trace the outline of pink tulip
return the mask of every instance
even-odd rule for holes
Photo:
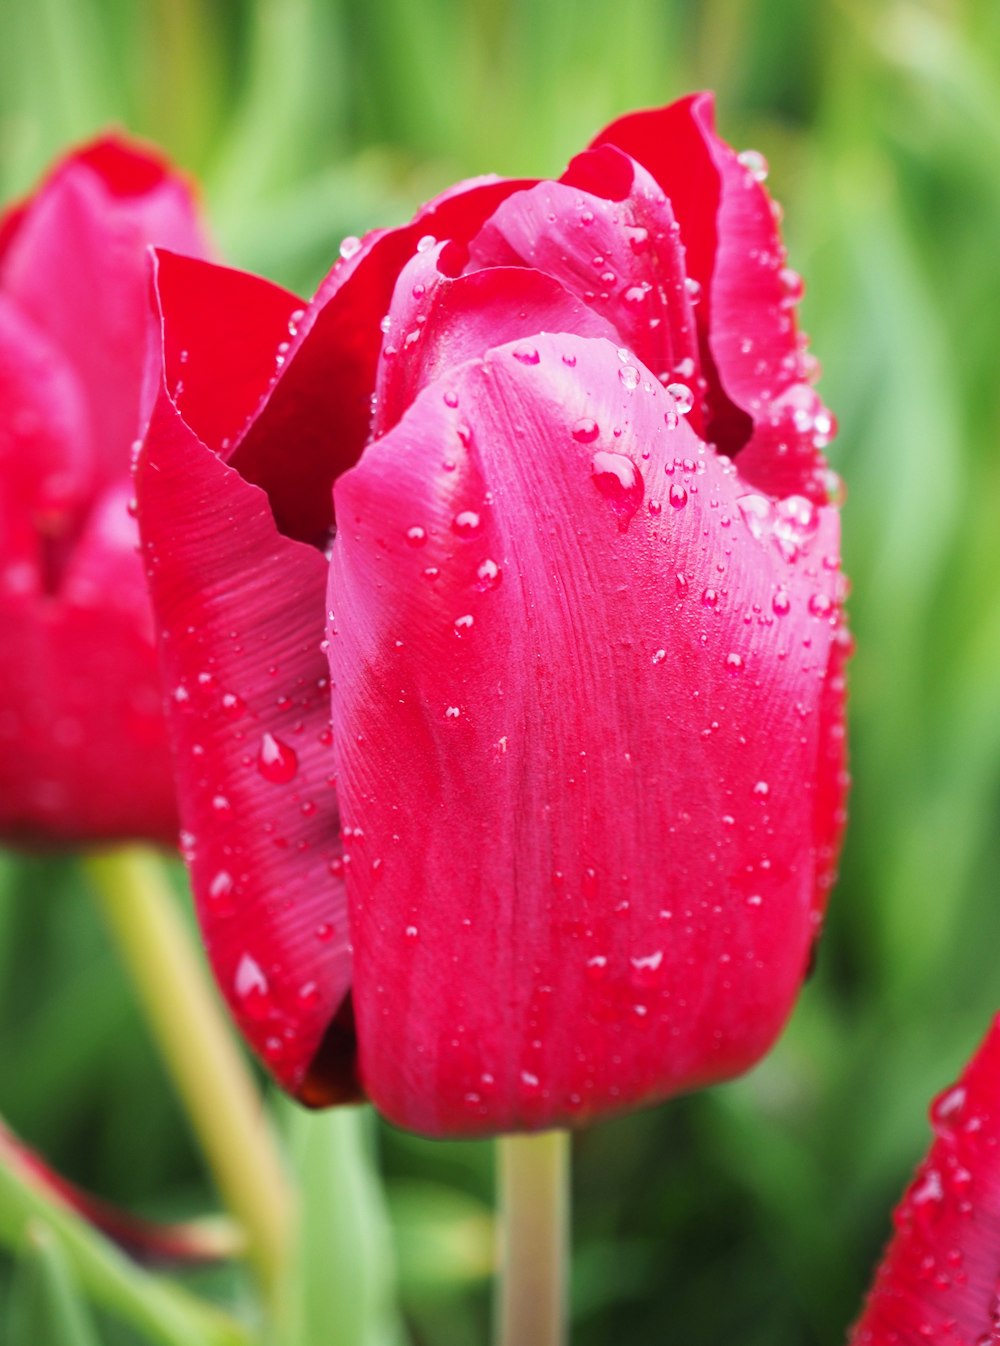
[[[169,685],[183,824],[200,919],[216,976],[245,1035],[284,1086],[312,1105],[366,1095],[393,1121],[431,1135],[467,1135],[581,1123],[743,1072],[772,1045],[802,983],[834,871],[844,807],[843,665],[846,655],[837,521],[822,451],[834,427],[815,391],[794,311],[799,292],[755,158],[738,156],[715,135],[709,96],[618,121],[555,182],[473,180],[435,199],[407,226],[353,240],[309,304],[259,279],[161,251],[155,283],[163,332],[159,395],[137,471],[140,521]]]

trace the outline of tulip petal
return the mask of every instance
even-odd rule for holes
[[[148,319],[148,240],[182,252],[203,255],[206,250],[188,185],[156,155],[109,136],[67,157],[37,193],[8,240],[0,261],[2,290],[49,336],[79,376],[86,393],[101,482],[121,475],[123,450],[139,431],[139,396],[144,365]]]
[[[129,491],[125,485],[108,492],[91,513],[86,528],[74,548],[57,594],[44,594],[27,561],[9,569],[0,587],[0,616],[5,636],[0,646],[0,810],[5,834],[23,842],[152,837],[172,846],[176,840],[176,805],[167,763],[169,756],[147,594],[136,555],[137,529],[127,511]]]
[[[614,144],[634,157],[648,169],[670,197],[687,251],[688,272],[702,285],[703,297],[698,312],[704,373],[715,389],[714,412],[705,432],[726,454],[742,454],[741,474],[776,498],[794,491],[822,504],[826,498],[825,462],[821,450],[833,435],[833,419],[809,384],[806,356],[796,330],[794,307],[801,293],[801,280],[785,266],[786,255],[770,198],[753,169],[716,135],[712,95],[702,94],[679,101],[664,109],[631,114],[610,125],[595,139],[595,145]]]
[[[279,534],[266,497],[201,444],[165,393],[159,398],[137,466],[136,487],[165,680],[185,849],[202,931],[217,980],[244,1035],[282,1084],[310,1104],[356,1097],[349,997],[351,970],[336,800],[331,776],[328,675],[322,649],[326,562],[321,552]]]
[[[449,372],[447,402],[440,383],[426,388],[400,422],[338,481],[330,586],[334,735],[354,945],[354,994],[364,1087],[392,1120],[429,1134],[468,1134],[573,1123],[735,1074],[758,1058],[781,1027],[803,974],[825,879],[814,773],[829,715],[820,713],[832,647],[838,638],[838,576],[821,563],[837,550],[837,513],[797,498],[775,504],[756,494],[678,418],[672,397],[600,340],[540,335]]]
[[[393,426],[422,388],[449,369],[481,355],[492,346],[545,331],[616,338],[611,324],[569,293],[559,282],[546,274],[521,267],[497,266],[452,278],[441,272],[442,253],[451,250],[447,244],[415,255],[400,274],[388,316],[388,328],[380,360],[372,432],[377,437]]]
[[[499,206],[470,245],[471,266],[523,265],[552,276],[606,319],[618,335],[618,343],[627,347],[665,383],[681,381],[694,390],[700,372],[697,330],[685,274],[684,251],[671,207],[659,186],[643,168],[610,145],[576,157],[561,182],[546,182],[512,194]],[[700,406],[694,410],[694,427],[701,428]]]
[[[288,345],[304,303],[296,295],[254,275],[156,248],[153,265],[153,283],[162,324],[162,366],[165,385],[181,417],[203,443],[227,459],[281,368],[282,344]],[[296,486],[296,460],[286,453],[285,472]],[[160,351],[152,362],[155,379],[152,402],[160,385]]]
[[[0,293],[0,437],[0,487],[13,509],[21,509],[42,532],[59,532],[71,525],[87,501],[93,481],[93,458],[83,394],[70,366],[41,331]]]
[[[932,1341],[943,1346],[969,1346],[996,1341],[1000,1326],[1000,1303],[997,1298],[997,1270],[1000,1258],[1000,1024],[999,1016],[955,1085],[937,1097],[929,1113],[936,1137],[894,1215],[895,1228],[864,1310],[850,1337],[851,1346],[907,1346]]]
[[[230,461],[245,479],[265,486],[282,529],[290,537],[324,546],[332,523],[331,485],[338,475],[357,460],[369,434],[371,405],[383,335],[377,321],[388,310],[399,271],[412,256],[422,238],[445,237],[462,243],[472,236],[499,202],[523,183],[484,179],[462,186],[428,204],[410,225],[373,234],[332,270],[303,314],[280,374]],[[288,461],[290,449],[295,454],[295,478],[292,482]]]

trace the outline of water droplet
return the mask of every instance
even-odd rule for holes
[[[672,382],[667,385],[666,390],[674,400],[677,414],[681,416],[687,415],[692,410],[694,403],[694,396],[689,386],[680,382]]]
[[[744,665],[744,661],[741,655],[736,652],[730,652],[726,657],[725,663],[728,671],[733,675],[737,675],[742,672]]]
[[[784,267],[779,272],[779,280],[783,291],[782,306],[787,307],[793,307],[800,302],[804,294],[804,284],[801,274],[789,267]]]
[[[294,778],[298,769],[298,759],[295,750],[267,731],[262,736],[257,763],[258,771],[264,779],[273,784],[286,784]]]
[[[747,149],[740,152],[737,157],[739,162],[750,174],[755,181],[762,182],[767,179],[769,168],[766,158],[760,151],[753,149]]]
[[[339,248],[341,259],[348,260],[355,256],[362,247],[362,242],[357,236],[347,236],[342,241]]]
[[[700,282],[692,276],[685,279],[685,290],[692,304],[696,304],[700,300],[702,292],[702,287]]]
[[[636,389],[639,383],[639,370],[634,366],[629,364],[622,367],[619,371],[619,379],[622,384],[628,391],[632,391]]]
[[[459,402],[459,398],[456,392],[448,390],[443,395],[443,400],[445,405],[452,409],[458,408]]]
[[[717,607],[719,599],[718,592],[713,588],[709,587],[704,589],[702,596],[702,604],[707,607],[712,608]]]
[[[652,663],[655,665],[662,663],[666,658],[666,649],[661,648],[656,650],[652,657]]]
[[[599,433],[599,426],[593,419],[585,417],[578,420],[574,425],[571,432],[573,439],[581,443],[589,443],[596,439]]]
[[[675,509],[681,509],[686,505],[688,498],[688,493],[686,488],[679,483],[675,482],[670,487],[668,497],[670,505]]]
[[[481,530],[482,522],[479,512],[471,510],[464,510],[457,513],[452,520],[452,529],[459,537],[466,538],[474,537]]]
[[[474,624],[474,618],[472,614],[465,614],[455,619],[454,624],[455,633],[460,636],[471,630]]]
[[[829,615],[833,609],[833,603],[830,597],[826,594],[822,592],[816,592],[810,596],[808,603],[809,612],[813,615],[819,617],[825,617]]]
[[[660,501],[651,499],[648,503],[648,511],[652,517],[657,517],[661,515],[662,511],[662,505]]]
[[[421,547],[426,543],[427,537],[426,531],[422,526],[414,525],[409,528],[406,533],[406,537],[408,544],[412,547],[417,548]]]
[[[416,249],[417,253],[422,254],[426,253],[436,245],[437,239],[432,235],[428,234],[421,237],[416,244]]]
[[[537,348],[529,343],[519,343],[513,347],[511,353],[513,358],[519,362],[526,365],[535,365],[539,364],[540,358]]]
[[[621,454],[605,451],[600,451],[594,454],[592,462],[592,478],[596,487],[609,502],[619,518],[619,526],[624,530],[641,504],[644,493],[643,477],[632,460]]]
[[[227,691],[221,698],[221,703],[224,710],[231,719],[236,719],[242,716],[245,712],[247,708],[244,700],[236,694]]]
[[[271,1009],[269,995],[269,982],[257,961],[248,953],[244,953],[241,957],[236,970],[234,980],[234,993],[241,1003],[241,1011],[251,1018],[264,1018]]]
[[[477,568],[477,588],[484,591],[494,589],[502,582],[502,569],[492,558],[485,558]]]
[[[208,890],[209,896],[213,901],[220,901],[231,894],[234,886],[232,875],[227,870],[219,870],[210,882]]]

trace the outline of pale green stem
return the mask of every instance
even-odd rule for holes
[[[17,1169],[0,1163],[0,1240],[15,1249],[31,1221],[40,1217],[58,1241],[79,1285],[90,1299],[162,1346],[250,1346],[250,1336],[242,1324],[177,1287],[141,1269],[74,1212],[53,1203]]]
[[[286,1270],[294,1213],[292,1193],[260,1094],[199,953],[194,946],[170,888],[162,859],[146,847],[129,846],[89,855],[84,862],[105,919],[129,973],[151,1029],[223,1200],[245,1231],[249,1255],[268,1298],[278,1292]]]
[[[569,1271],[569,1215],[570,1135],[562,1131],[503,1137],[498,1142],[501,1237],[499,1281],[497,1300],[497,1346],[565,1346],[567,1339],[567,1287]]]

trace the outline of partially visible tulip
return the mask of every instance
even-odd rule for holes
[[[149,246],[157,243],[201,256],[206,250],[189,187],[156,152],[112,134],[65,156],[31,197],[0,219],[0,819],[0,836],[15,841],[71,842],[125,838],[176,840],[176,813],[154,640],[133,518],[129,517],[131,447],[142,426],[140,404],[148,326]]]
[[[160,252],[156,286],[162,325],[161,386],[136,477],[140,520],[169,686],[183,825],[200,920],[217,977],[245,1035],[284,1086],[312,1105],[366,1094],[396,1123],[437,1136],[573,1125],[743,1072],[774,1042],[802,982],[834,872],[845,799],[839,525],[822,450],[833,431],[793,316],[802,285],[786,260],[758,157],[739,157],[715,135],[710,98],[702,96],[616,122],[554,182],[474,180],[437,197],[407,226],[352,240],[310,304],[259,279]]]
[[[850,1337],[851,1346],[988,1346],[1000,1341],[1000,1015],[956,1083],[935,1098],[929,1113],[935,1137],[894,1215],[895,1232],[887,1248],[862,1315]]]

